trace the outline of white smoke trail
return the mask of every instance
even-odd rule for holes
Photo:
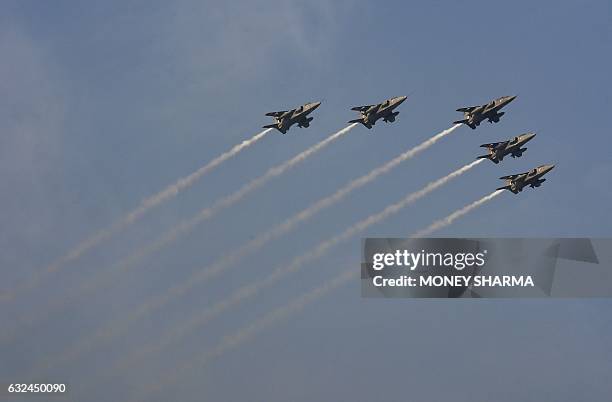
[[[126,258],[118,263],[109,270],[101,273],[80,286],[75,293],[67,296],[51,309],[61,308],[71,301],[102,285],[103,281],[109,281],[116,275],[131,267],[136,262],[170,243],[219,211],[232,205],[273,178],[277,177],[342,136],[348,133],[352,128],[356,127],[357,123],[353,123],[305,150],[289,160],[277,166],[271,168],[263,175],[251,181],[235,192],[218,200],[210,207],[205,208],[189,220],[181,223],[148,245],[136,251]],[[92,346],[91,342],[72,344],[71,351],[64,358],[78,354]],[[101,329],[94,337],[107,337],[109,332],[116,332],[116,329]],[[21,326],[32,324],[38,318],[26,317]],[[131,314],[124,326],[132,320],[132,316],[137,317],[143,314],[140,309]],[[46,360],[38,364],[41,368],[51,363]],[[172,297],[174,289],[170,289],[166,297]],[[45,310],[42,316],[47,315],[49,310]]]
[[[229,150],[215,158],[189,175],[178,180],[160,192],[143,200],[140,205],[122,218],[114,223],[109,227],[101,230],[81,242],[66,254],[32,277],[24,284],[8,293],[0,295],[0,301],[6,301],[14,298],[17,293],[33,288],[46,276],[55,272],[62,268],[66,264],[77,259],[86,252],[100,243],[137,221],[151,209],[174,197],[180,192],[191,186],[204,175],[208,173],[221,164],[257,142],[273,129],[267,129],[236,145]]]
[[[379,167],[376,168],[365,175],[353,180],[331,195],[320,200],[268,231],[261,234],[225,257],[193,275],[183,284],[175,285],[159,298],[144,304],[119,323],[115,323],[108,329],[101,332],[88,341],[85,346],[73,345],[73,351],[82,351],[93,346],[94,342],[103,338],[107,339],[117,334],[126,325],[160,307],[197,285],[220,273],[249,253],[255,251],[270,241],[288,232],[298,224],[304,221],[323,209],[329,207],[343,199],[348,194],[374,180],[434,144],[440,139],[462,126],[458,124],[444,130]],[[254,289],[251,285],[243,288],[235,294],[239,300],[231,297],[234,302],[226,300],[217,304],[211,309],[206,310],[200,319],[207,317],[211,319],[226,308],[237,303],[242,299],[250,296]],[[479,163],[483,160],[480,159],[427,186],[421,193],[412,194],[409,202],[413,202],[417,199]],[[187,329],[180,332],[187,332],[191,327],[201,325],[196,322],[191,324],[187,324]],[[75,354],[70,352],[69,357]]]
[[[350,239],[370,226],[379,222],[397,212],[474,167],[485,159],[478,159],[432,182],[420,190],[409,194],[398,202],[389,206],[380,212],[372,215],[353,225],[340,234],[322,242],[311,251],[296,257],[287,265],[278,266],[269,276],[262,279],[243,286],[235,291],[228,297],[214,304],[186,322],[172,327],[168,334],[155,344],[133,353],[114,365],[111,371],[116,372],[127,368],[136,361],[145,356],[157,353],[180,339],[197,328],[204,325],[225,311],[255,296],[264,289],[270,287],[289,274],[299,271],[305,264],[321,257],[333,247],[339,243]],[[193,277],[182,285],[178,285],[172,288],[160,298],[152,300],[144,304],[126,319],[108,326],[103,336],[98,336],[88,342],[89,345],[93,345],[94,341],[108,340],[109,335],[114,336],[125,329],[122,325],[132,324],[134,320],[141,317],[182,294],[195,285],[196,281]]]
[[[173,241],[179,236],[191,230],[203,221],[211,217],[223,209],[231,206],[242,199],[247,195],[265,184],[273,178],[279,176],[322,149],[334,141],[347,133],[357,125],[354,123],[333,134],[290,159],[279,165],[271,168],[263,175],[254,179],[233,193],[218,200],[211,206],[201,210],[193,217],[177,226],[158,239],[154,244],[149,246],[144,252],[136,252],[136,254],[148,254]]]
[[[462,124],[457,124],[437,134],[363,176],[353,180],[333,194],[318,201],[270,230],[261,234],[205,269],[199,271],[182,285],[177,285],[166,292],[175,297],[182,294],[194,286],[219,274],[248,254],[262,247],[270,241],[283,235],[291,230],[297,225],[324,209],[331,206],[340,201],[353,191],[363,186],[390,171],[401,163],[413,157],[434,144],[440,139],[456,130]],[[162,296],[158,303],[153,303],[156,307],[167,302]]]
[[[161,192],[144,200],[139,208],[130,213],[124,220],[131,223],[139,218],[149,209],[158,205],[167,199],[175,196],[181,191],[189,187],[201,177],[211,171],[216,167],[227,160],[264,137],[268,133],[274,129],[269,128],[257,134],[250,139],[244,141],[216,158],[190,175],[181,179]]]
[[[158,390],[162,387],[180,381],[181,375],[190,371],[194,367],[207,364],[213,359],[217,358],[232,349],[247,341],[257,334],[276,322],[297,313],[309,304],[314,302],[352,277],[357,275],[358,271],[352,268],[343,272],[338,276],[313,289],[296,299],[274,310],[235,332],[225,337],[197,363],[192,361],[171,372],[173,376],[165,376],[163,381],[150,385],[147,390],[147,396],[153,391]],[[426,236],[438,230],[451,224],[457,219],[498,196],[504,190],[498,190],[454,212],[445,218],[441,219],[424,229],[410,237],[419,237]],[[454,172],[465,171],[478,164],[482,159],[471,163]],[[447,176],[437,181],[441,181],[448,178]]]
[[[220,273],[247,255],[259,249],[272,240],[280,237],[322,210],[332,206],[340,201],[354,191],[362,187],[395,168],[401,163],[410,159],[434,144],[440,139],[456,130],[462,124],[457,124],[437,134],[382,165],[374,169],[365,175],[353,180],[332,194],[318,201],[269,230],[259,235],[250,241],[224,257],[199,273],[197,278],[193,278],[188,282],[193,283],[205,280]]]
[[[222,341],[213,349],[208,354],[209,358],[213,358],[221,355],[230,349],[239,345],[268,326],[281,319],[289,316],[301,310],[309,304],[319,299],[319,298],[345,283],[352,278],[356,277],[359,271],[352,269],[350,271],[346,271],[326,282],[322,285],[315,288],[289,303],[274,310],[252,324],[233,334],[224,337]]]
[[[196,367],[201,367],[230,350],[239,346],[270,326],[299,312],[322,297],[356,277],[359,271],[352,269],[342,273],[321,285],[303,294],[294,300],[275,309],[249,325],[231,334],[224,337],[216,346],[197,361],[192,360],[174,369],[170,375],[165,376],[161,380],[144,387],[142,394],[130,399],[131,402],[137,402],[149,400],[149,396],[165,387],[178,382],[188,374],[193,372]]]
[[[501,190],[497,190],[492,193],[472,203],[467,205],[444,218],[436,221],[426,228],[412,235],[412,237],[423,237],[428,235],[453,223],[457,219],[468,213],[476,208],[489,201],[493,199],[497,196],[504,192]]]

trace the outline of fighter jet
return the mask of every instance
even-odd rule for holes
[[[359,106],[351,108],[351,110],[358,111],[360,115],[359,119],[350,120],[349,123],[360,123],[369,129],[371,129],[378,119],[382,118],[386,122],[394,122],[396,117],[400,113],[392,111],[408,98],[405,96],[401,96],[389,99],[380,104],[372,105]]]
[[[453,121],[453,124],[458,124],[462,123],[467,125],[474,130],[483,121],[487,119],[491,123],[500,121],[499,120],[505,113],[499,111],[517,97],[515,96],[503,96],[492,101],[485,105],[466,107],[457,109],[458,112],[464,112],[464,120]]]
[[[502,161],[505,156],[509,154],[514,158],[520,157],[527,148],[522,147],[537,135],[534,133],[526,133],[517,136],[510,140],[506,141],[484,144],[479,146],[488,148],[488,154],[479,156],[478,159],[488,159],[497,164]]]
[[[529,186],[533,188],[538,187],[545,181],[542,177],[555,167],[555,165],[542,165],[533,169],[528,172],[500,177],[500,179],[506,179],[506,185],[497,189],[498,190],[508,190],[516,194],[522,191],[525,186]]]
[[[263,126],[263,128],[275,128],[283,134],[287,132],[292,125],[297,123],[298,127],[304,128],[309,127],[310,122],[313,120],[313,117],[306,117],[318,107],[320,106],[321,102],[311,102],[313,103],[308,103],[295,109],[266,113],[266,116],[270,116],[274,118],[275,122],[272,124]]]

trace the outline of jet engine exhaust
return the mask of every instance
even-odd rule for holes
[[[406,207],[457,177],[465,173],[483,161],[483,159],[478,159],[432,182],[421,189],[409,194],[399,201],[349,227],[343,232],[321,243],[310,251],[294,258],[289,264],[278,266],[271,274],[264,278],[247,284],[234,291],[226,298],[215,303],[184,323],[175,325],[165,336],[161,337],[155,344],[151,344],[127,356],[111,369],[112,374],[124,369],[142,358],[159,352],[170,345],[175,343],[195,329],[204,325],[229,309],[255,296],[263,290],[273,285],[290,274],[298,272],[304,265],[323,256],[333,247],[340,243],[348,240],[373,225],[378,223]],[[146,312],[150,312],[186,292],[199,282],[199,278],[191,277],[187,282],[169,289],[164,295],[143,305],[137,310],[137,314],[132,314],[126,319],[121,321],[125,324],[131,323]],[[103,332],[106,336],[124,328],[120,327],[121,323],[113,323]]]
[[[358,124],[351,124],[329,136],[281,164],[271,168],[263,175],[249,182],[235,192],[218,200],[211,206],[203,209],[189,220],[183,222],[168,231],[151,243],[137,250],[124,259],[84,283],[73,292],[64,297],[47,309],[41,310],[37,316],[25,318],[19,327],[30,326],[35,322],[49,315],[51,311],[59,310],[69,303],[74,302],[80,297],[108,283],[113,283],[114,278],[127,270],[137,262],[176,240],[180,236],[190,231],[198,225],[223,209],[229,207],[242,199],[247,195],[265,184],[272,178],[279,176],[341,137],[354,128]],[[107,337],[127,325],[131,321],[149,311],[150,307],[145,304],[140,309],[136,310],[119,325],[111,329],[103,328],[91,337],[72,345],[70,349],[60,360],[69,359],[90,348],[94,340],[103,337]],[[164,300],[178,292],[182,293],[183,284],[179,284],[170,289],[160,300]],[[41,368],[48,366],[49,360],[39,364]]]
[[[255,252],[269,242],[289,232],[301,223],[309,219],[317,213],[338,203],[352,192],[362,187],[383,175],[389,172],[403,162],[408,160],[435,144],[439,140],[462,125],[458,124],[444,130],[382,165],[374,169],[365,175],[351,181],[331,195],[321,199],[267,231],[260,234],[250,241],[211,265],[199,271],[189,282],[191,286],[209,279],[221,273],[250,253]]]
[[[192,368],[202,366],[207,364],[212,360],[237,347],[244,343],[281,319],[286,319],[299,312],[308,305],[317,301],[326,294],[358,275],[358,270],[351,268],[330,280],[268,313],[244,327],[225,337],[211,350],[197,362],[191,361],[178,368],[172,370],[173,375],[164,377],[163,382],[157,382],[148,388],[147,394],[164,386],[178,382],[181,378],[181,373],[188,373]],[[504,191],[497,190],[492,193],[456,211],[447,217],[436,222],[425,229],[416,233],[410,237],[420,237],[428,235],[435,231],[451,224],[457,219],[494,198]],[[471,165],[475,166],[474,162],[461,169]]]
[[[504,190],[497,190],[492,193],[472,203],[467,205],[460,209],[454,212],[446,217],[436,221],[426,228],[414,234],[412,237],[423,237],[428,235],[453,223],[457,219],[468,213],[489,201],[501,194]]]
[[[32,277],[23,285],[9,293],[0,295],[0,301],[6,301],[14,298],[16,294],[22,291],[34,288],[46,276],[59,270],[68,263],[77,259],[86,252],[135,222],[141,218],[151,209],[176,196],[182,191],[191,186],[202,177],[226,161],[257,142],[273,129],[267,129],[236,145],[229,150],[215,158],[186,177],[181,178],[158,193],[143,200],[139,206],[114,223],[110,227],[101,230],[81,242],[71,250],[40,272]]]

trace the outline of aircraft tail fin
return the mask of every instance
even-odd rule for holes
[[[469,123],[468,119],[464,119],[462,120],[458,120],[453,122],[453,124],[464,124],[468,126],[473,129],[477,128],[476,127],[476,125],[472,123]]]
[[[492,161],[497,164],[499,162],[490,155],[491,154],[485,154],[487,155],[482,155],[477,157],[476,159],[488,159]]]
[[[279,131],[283,134],[284,134],[287,132],[282,130],[278,127],[279,126],[275,124],[271,124],[269,125],[265,125],[261,127],[264,128],[271,128],[275,129]]]
[[[495,190],[506,190],[510,191],[515,194],[516,194],[519,192],[512,189],[511,185],[507,185],[498,188]]]
[[[365,122],[363,118],[359,118],[361,119],[356,119],[348,121],[348,123],[358,123],[363,124],[366,128],[371,129],[372,127],[372,125],[368,123]]]

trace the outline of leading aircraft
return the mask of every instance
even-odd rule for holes
[[[487,104],[479,106],[464,107],[456,110],[459,112],[464,112],[464,120],[453,121],[453,124],[465,124],[474,130],[482,121],[487,120],[491,123],[495,122],[496,124],[505,113],[499,111],[504,107],[515,99],[517,96],[504,96],[491,101]]]
[[[534,133],[526,133],[514,137],[514,138],[506,141],[484,144],[479,146],[488,148],[488,154],[479,156],[478,159],[488,159],[497,164],[502,161],[505,156],[509,154],[514,158],[520,157],[527,148],[522,147],[537,135]]]
[[[407,96],[401,96],[389,99],[379,104],[353,107],[351,110],[358,111],[360,115],[359,119],[350,120],[349,123],[361,123],[370,130],[377,120],[382,118],[386,122],[394,122],[396,117],[400,113],[392,111],[407,99]]]
[[[283,134],[287,132],[292,125],[297,123],[299,127],[304,128],[309,127],[310,122],[313,120],[313,117],[306,117],[313,111],[320,106],[321,102],[311,102],[313,103],[308,103],[295,109],[266,113],[266,116],[272,116],[275,120],[274,124],[266,125],[262,128],[275,128]]]
[[[538,187],[545,181],[542,177],[554,168],[556,165],[541,165],[527,172],[499,177],[506,180],[506,185],[496,189],[499,190],[508,190],[516,194],[522,191],[525,186],[529,186],[533,188]]]

